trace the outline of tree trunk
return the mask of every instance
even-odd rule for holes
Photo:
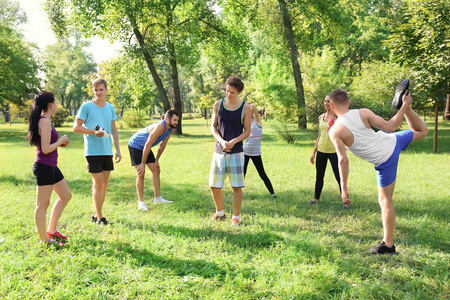
[[[179,116],[179,121],[174,133],[180,135],[182,134],[182,103],[180,90],[178,76],[178,72],[176,59],[175,50],[173,45],[169,43],[169,60],[171,71],[171,78],[173,89],[173,91],[174,109],[178,112]]]
[[[295,38],[286,2],[285,0],[278,0],[281,14],[282,15],[284,27],[290,53],[291,60],[294,76],[296,88],[297,98],[297,107],[299,110],[298,115],[298,119],[297,128],[306,128],[307,121],[305,111],[305,98],[303,85],[302,80],[301,72],[298,60],[298,50],[295,42]]]
[[[169,110],[171,106],[168,100],[167,94],[165,90],[161,80],[157,72],[153,61],[150,54],[146,48],[146,45],[144,39],[135,22],[134,18],[129,15],[132,28],[133,26],[133,31],[139,43],[143,55],[149,69],[151,73],[153,79],[157,87],[161,100],[163,104],[164,111]]]
[[[434,129],[433,146],[433,153],[436,153],[437,151],[437,146],[438,128],[438,124],[439,104],[437,100],[435,102],[435,124]]]
[[[11,116],[9,112],[10,110],[10,104],[8,103],[7,102],[5,110],[3,111],[4,113],[5,123],[9,123],[11,127]]]
[[[448,82],[447,85],[447,98],[446,107],[443,120],[449,121],[450,119],[450,82]]]

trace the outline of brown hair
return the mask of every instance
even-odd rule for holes
[[[104,84],[105,88],[107,88],[107,84],[105,79],[101,78],[99,78],[95,79],[92,83],[93,88],[94,87],[98,86],[102,84]]]
[[[348,96],[346,92],[342,89],[336,89],[330,94],[330,98],[332,102],[342,104],[348,102]]]
[[[225,84],[226,86],[230,86],[234,88],[240,93],[244,88],[244,84],[240,78],[231,76],[232,77],[228,77]]]
[[[174,115],[179,116],[178,112],[176,110],[170,109],[171,110],[167,110],[165,113],[164,118],[165,119],[169,118],[171,120]]]

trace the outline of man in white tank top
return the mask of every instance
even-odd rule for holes
[[[403,98],[403,104],[397,114],[388,121],[377,115],[368,109],[349,110],[350,103],[346,92],[340,88],[330,94],[332,111],[339,117],[329,132],[330,137],[336,148],[339,161],[339,167],[341,179],[342,197],[344,203],[348,208],[351,202],[348,191],[349,161],[346,152],[346,148],[355,155],[375,165],[377,171],[378,193],[378,198],[382,213],[382,219],[384,231],[383,241],[367,251],[374,254],[391,254],[396,253],[393,238],[395,223],[395,212],[392,199],[395,183],[399,153],[407,147],[410,143],[424,138],[428,132],[427,126],[411,108],[412,98],[407,90]],[[410,129],[396,132],[401,123],[405,116]],[[376,133],[371,127],[381,129]]]

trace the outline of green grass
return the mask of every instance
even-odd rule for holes
[[[59,134],[68,134],[71,140],[70,147],[59,150],[59,165],[74,195],[60,220],[60,230],[69,236],[69,242],[64,249],[58,250],[40,245],[33,219],[35,203],[35,181],[31,169],[36,150],[25,141],[26,128],[25,124],[0,124],[0,200],[2,205],[0,235],[4,240],[0,245],[0,298],[23,299],[41,298],[60,299],[308,299],[449,299],[450,229],[448,181],[450,177],[450,124],[441,122],[439,133],[439,153],[432,154],[432,125],[428,138],[412,145],[401,155],[397,185],[394,200],[397,214],[395,240],[399,256],[369,256],[363,252],[383,238],[374,167],[351,155],[349,186],[353,203],[350,211],[343,211],[338,189],[330,169],[326,172],[326,181],[320,206],[311,207],[306,204],[313,198],[315,168],[308,162],[316,137],[316,130],[296,131],[296,144],[285,144],[277,139],[273,120],[264,124],[263,159],[265,168],[278,196],[275,204],[251,164],[247,176],[241,217],[243,226],[231,228],[229,222],[211,222],[214,207],[208,187],[208,177],[214,142],[205,121],[197,119],[183,121],[184,136],[173,136],[161,159],[162,195],[175,203],[155,206],[150,202],[153,193],[150,177],[146,181],[145,193],[150,212],[138,212],[134,183],[135,172],[131,165],[126,142],[136,130],[123,129],[119,132],[123,159],[111,176],[104,212],[114,226],[100,227],[89,221],[92,210],[90,174],[86,173],[82,136],[71,132],[71,127],[58,128]],[[228,215],[232,214],[231,189],[227,181],[224,190],[225,210]]]

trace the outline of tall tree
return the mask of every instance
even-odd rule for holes
[[[332,33],[335,28],[340,15],[337,9],[338,0],[324,0],[320,1],[304,0],[246,0],[238,2],[234,1],[226,2],[224,15],[235,20],[242,19],[249,29],[248,35],[251,36],[252,45],[258,51],[249,51],[251,55],[257,55],[256,60],[259,56],[271,54],[283,63],[286,59],[282,56],[287,56],[292,72],[292,80],[295,85],[297,112],[297,127],[306,127],[307,121],[305,103],[305,93],[300,62],[303,52],[309,51],[321,45],[327,40],[333,37]],[[270,49],[267,54],[266,49]]]
[[[33,47],[25,42],[23,36],[18,29],[19,25],[26,21],[26,16],[20,9],[18,3],[12,2],[5,0],[0,0],[0,109],[6,111],[9,103],[13,103],[21,106],[27,98],[32,94],[37,92],[40,84],[37,74],[38,70],[38,64],[33,55]]]
[[[212,7],[215,1],[199,0],[182,1],[178,0],[150,0],[136,1],[116,0],[104,2],[100,1],[78,0],[47,0],[46,3],[48,12],[55,28],[67,28],[66,24],[70,24],[81,29],[87,35],[97,35],[114,40],[128,41],[130,45],[129,49],[134,49],[143,56],[156,85],[165,110],[171,107],[168,97],[168,90],[159,74],[155,64],[155,59],[159,56],[163,56],[167,61],[170,68],[170,85],[173,97],[173,104],[180,116],[179,125],[176,130],[177,135],[182,133],[182,107],[178,74],[178,64],[188,63],[188,59],[199,41],[212,35],[211,29],[218,27]],[[69,4],[69,15],[65,16],[67,4]]]
[[[398,60],[410,67],[413,76],[417,79],[415,87],[427,93],[430,98],[434,99],[435,105],[435,123],[433,152],[437,152],[438,111],[440,94],[447,94],[447,102],[450,102],[450,2],[446,0],[406,0],[403,8],[404,16],[400,21],[402,22],[395,27],[395,31],[390,40],[390,44]]]
[[[47,47],[42,55],[45,69],[45,89],[54,93],[60,101],[62,106],[70,110],[72,114],[76,113],[82,101],[87,99],[89,95],[83,90],[86,85],[87,76],[92,72],[96,71],[96,65],[91,54],[85,52],[83,48],[88,47],[90,42],[82,39],[81,34],[76,34],[73,44],[68,40],[60,40],[56,43]]]

